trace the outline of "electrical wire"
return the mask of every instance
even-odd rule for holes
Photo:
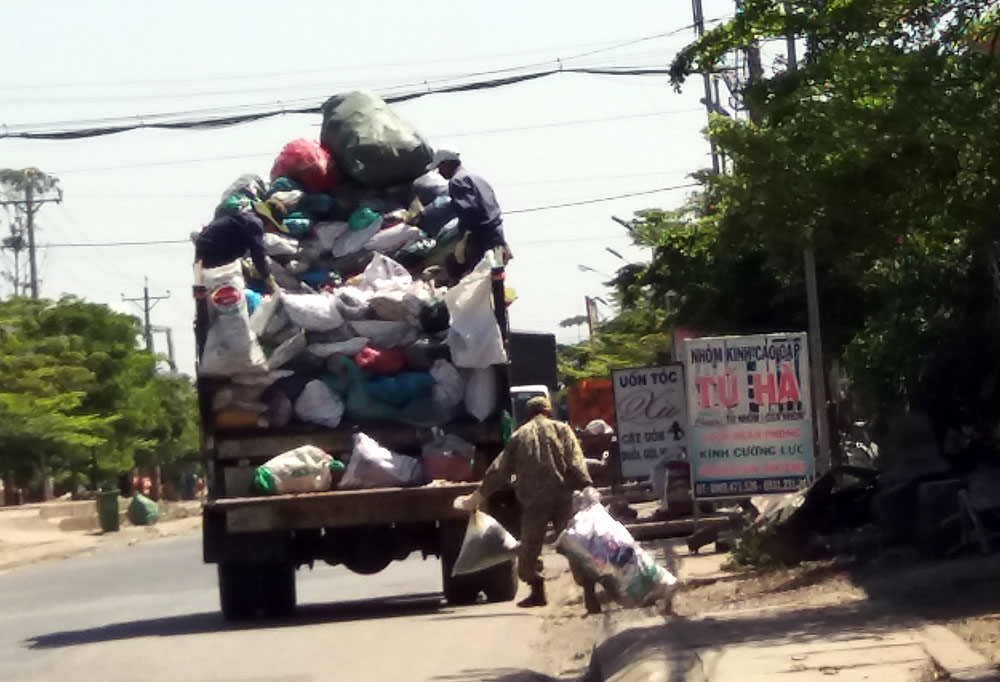
[[[208,129],[240,124],[288,114],[314,114],[322,112],[322,105],[317,103],[292,107],[278,101],[277,107],[248,113],[232,113],[237,110],[252,107],[252,105],[187,112],[175,112],[127,117],[41,124],[36,129],[29,125],[14,125],[0,124],[0,139],[7,138],[61,140],[95,137],[148,128],[177,130]],[[460,93],[491,89],[535,80],[563,73],[614,76],[661,76],[669,74],[669,69],[640,67],[584,68],[564,68],[561,64],[558,68],[507,77],[412,91],[402,94],[383,97],[387,103],[399,103],[432,95]],[[200,114],[200,118],[178,118],[189,114]],[[61,126],[62,130],[49,130],[45,128]],[[228,112],[213,117],[210,112]]]
[[[604,202],[682,189],[699,186],[699,183],[692,182],[677,185],[662,187],[639,191],[570,202],[530,207],[505,211],[506,215],[520,214],[564,208]],[[52,243],[43,245],[39,247],[48,249],[57,248],[72,248],[91,247],[95,248],[129,246],[144,246],[182,244],[191,244],[191,239],[164,239],[160,240],[143,240],[94,243]]]
[[[434,136],[440,138],[455,138],[524,131],[625,120],[698,112],[704,111],[700,106],[683,109],[657,111],[596,118],[549,122],[522,126],[440,134]],[[109,170],[117,170],[191,163],[248,158],[272,158],[275,151],[250,152],[246,153],[148,162],[120,165],[65,169],[53,171],[52,174],[56,175]]]

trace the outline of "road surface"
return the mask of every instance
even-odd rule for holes
[[[298,570],[299,610],[292,619],[243,625],[226,624],[219,615],[214,567],[202,565],[200,537],[161,540],[23,568],[0,575],[0,682],[115,682],[306,682],[347,679],[351,682],[521,680],[520,671],[537,669],[542,658],[542,616],[538,610],[519,610],[511,603],[452,608],[442,603],[438,561],[417,556],[392,565],[376,576],[359,576],[337,567]]]

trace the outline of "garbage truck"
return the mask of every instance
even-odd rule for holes
[[[391,451],[416,452],[428,437],[427,429],[397,421],[353,421],[346,418],[335,428],[292,423],[282,428],[220,428],[213,412],[213,401],[226,382],[200,374],[197,380],[208,496],[203,511],[203,555],[206,562],[216,564],[221,611],[228,620],[283,616],[293,613],[296,603],[296,570],[319,561],[344,567],[359,574],[374,574],[418,551],[423,557],[440,556],[443,595],[450,604],[472,604],[483,595],[491,602],[514,599],[518,583],[513,562],[507,562],[474,574],[450,575],[461,545],[469,515],[452,507],[456,497],[474,491],[477,481],[453,482],[436,480],[420,486],[328,490],[311,493],[260,495],[250,485],[255,468],[275,456],[308,443],[338,457],[349,458],[356,433],[364,433]],[[474,480],[502,450],[505,429],[510,432],[510,364],[498,364],[491,367],[496,376],[497,407],[482,421],[466,416],[447,423],[445,429],[475,446]],[[201,358],[209,331],[209,300],[212,293],[196,282],[194,293],[196,311],[195,330],[198,354]],[[506,346],[509,336],[504,290],[504,267],[492,268],[492,311]],[[517,504],[512,495],[501,494],[488,501],[490,513],[512,530],[519,528]]]

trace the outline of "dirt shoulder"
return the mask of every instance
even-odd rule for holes
[[[72,556],[104,548],[119,547],[159,538],[194,534],[201,529],[200,508],[195,502],[174,508],[153,526],[133,526],[125,521],[118,532],[104,533],[94,529],[96,516],[92,524],[88,517],[68,516],[53,512],[58,506],[37,505],[22,507],[0,508],[0,572],[18,569],[23,566]]]
[[[928,563],[907,554],[887,554],[880,561],[862,566],[840,562],[823,562],[764,572],[728,573],[708,568],[721,566],[725,556],[678,557],[675,543],[655,543],[649,547],[689,583],[673,599],[672,614],[656,609],[626,609],[608,603],[600,616],[585,616],[580,593],[571,578],[561,556],[546,554],[550,603],[544,612],[542,657],[548,674],[564,679],[576,679],[586,671],[595,647],[625,629],[656,626],[681,632],[693,642],[736,637],[735,641],[767,641],[860,632],[885,634],[922,631],[929,625],[944,625],[994,665],[1000,661],[1000,557],[976,557]],[[722,633],[733,616],[741,623],[735,632]]]

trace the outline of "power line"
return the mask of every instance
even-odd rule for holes
[[[689,113],[702,110],[699,108],[680,109],[656,111],[596,118],[548,122],[538,124],[453,133],[445,133],[434,136],[440,138],[453,138],[512,132],[526,131],[625,120]],[[131,164],[66,169],[53,171],[56,175],[109,170],[117,170],[148,167],[154,167],[185,163],[196,163],[247,158],[274,157],[275,151],[257,152],[157,161],[153,161]]]
[[[658,188],[610,196],[601,197],[584,200],[539,206],[522,209],[515,209],[508,211],[504,211],[504,215],[518,214],[584,205],[658,193],[675,190],[693,187],[700,186],[700,183],[692,182],[679,185]]]
[[[556,204],[544,205],[506,211],[504,215],[521,214],[598,203],[676,190],[699,186],[699,183],[692,182],[683,184],[614,195]],[[101,248],[106,247],[139,246],[182,244],[191,244],[191,239],[166,239],[162,240],[145,240],[91,243],[60,243],[48,244],[38,247],[47,249],[56,248],[71,248],[88,247]]]
[[[268,109],[246,113],[233,113],[263,105],[246,105],[185,112],[172,112],[124,117],[41,124],[37,127],[19,124],[0,124],[0,139],[7,138],[64,140],[103,136],[145,128],[178,130],[215,128],[240,124],[287,114],[314,114],[322,112],[322,104],[314,102],[300,106],[289,106],[279,101]],[[382,97],[388,103],[398,103],[432,95],[470,92],[501,87],[566,73],[586,75],[625,76],[661,76],[669,74],[669,69],[644,67],[566,68],[559,62],[557,68],[484,81],[476,81],[436,88],[428,87],[406,93]],[[180,118],[189,114],[201,116],[194,118]],[[214,117],[210,112],[221,112]]]

